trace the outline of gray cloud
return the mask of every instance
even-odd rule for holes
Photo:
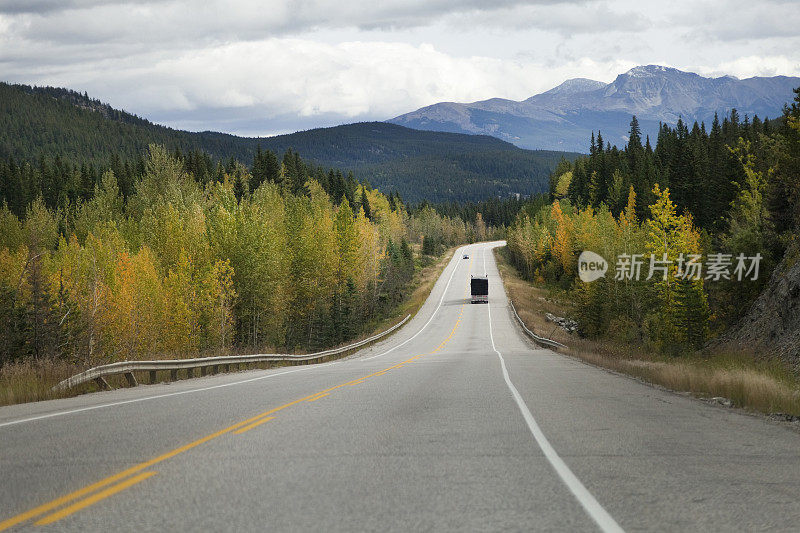
[[[800,34],[800,10],[795,0],[762,0],[755,2],[748,0],[730,0],[726,2],[711,0],[696,2],[693,8],[693,16],[689,21],[679,9],[668,18],[670,24],[687,27],[685,34],[687,38],[700,44],[711,40],[723,42],[750,42],[758,40],[767,40],[796,37]]]
[[[339,2],[303,0],[294,1],[284,0],[265,3],[255,0],[232,2],[224,0],[178,0],[156,1],[75,0],[64,2],[53,0],[11,0],[0,4],[0,14],[23,16],[28,36],[38,35],[53,40],[77,41],[83,38],[90,42],[115,36],[120,38],[148,36],[169,40],[175,37],[190,36],[194,38],[245,37],[307,32],[312,30],[351,27],[366,30],[406,28],[429,25],[444,17],[460,14],[486,14],[516,6],[582,3],[571,0],[495,0],[489,3],[479,0],[346,1]]]
[[[640,32],[649,29],[653,24],[646,14],[630,10],[620,11],[612,9],[604,2],[593,1],[594,2],[568,3],[553,5],[516,5],[499,8],[490,12],[454,14],[450,19],[451,24],[462,27],[471,26],[493,27],[520,31],[535,28],[557,33],[567,37],[577,34],[589,34],[619,32]]]
[[[161,123],[196,130],[212,129],[245,134],[267,134],[358,120],[383,119],[440,101],[470,101],[494,97],[523,99],[576,76],[608,81],[637,64],[658,63],[708,74],[759,75],[800,74],[800,37],[792,30],[800,25],[796,4],[774,0],[761,4],[681,0],[670,3],[640,0],[525,1],[504,0],[488,3],[483,0],[291,1],[102,0],[0,0],[0,74],[6,81],[67,86]]]
[[[152,3],[157,0],[131,0],[127,2],[122,2],[118,0],[0,0],[0,14],[41,13],[59,12],[79,8],[90,8],[102,5],[130,3]]]

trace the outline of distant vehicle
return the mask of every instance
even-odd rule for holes
[[[468,254],[464,254],[463,257],[463,259],[469,259],[469,255]]]
[[[488,278],[485,274],[484,276],[472,276],[470,281],[471,295],[471,303],[488,303]]]

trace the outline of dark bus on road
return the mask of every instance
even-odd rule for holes
[[[470,284],[471,292],[471,303],[488,303],[488,276],[472,276]]]

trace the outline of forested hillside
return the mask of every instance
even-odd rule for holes
[[[431,207],[437,211],[440,215],[452,218],[460,218],[466,222],[474,221],[479,213],[486,224],[499,228],[504,228],[513,224],[522,208],[533,209],[532,205],[540,205],[549,204],[549,196],[545,193],[530,197],[512,197],[504,199],[494,198],[478,202],[458,203],[454,202],[431,204],[424,202],[413,207],[412,213]]]
[[[413,130],[392,124],[375,122],[355,124],[314,130],[266,139],[263,145],[278,153],[294,148],[321,165],[352,170],[356,177],[367,181],[383,191],[396,191],[410,202],[476,201],[492,197],[506,197],[513,194],[529,195],[546,191],[548,175],[562,158],[572,160],[579,154],[550,151],[523,150],[493,137]]]
[[[171,151],[206,153],[213,161],[227,163],[231,158],[248,166],[253,162],[259,148],[282,155],[290,148],[318,165],[352,171],[356,177],[386,192],[396,191],[409,201],[473,201],[516,193],[525,195],[545,191],[548,175],[563,155],[572,160],[577,154],[523,150],[493,137],[420,131],[385,123],[363,123],[318,129],[273,137],[247,138],[212,132],[191,133],[160,126],[92,99],[86,95],[60,88],[38,88],[0,83],[0,159],[8,166],[21,166],[25,163],[37,164],[43,159],[54,166],[65,165],[98,169],[114,166],[118,172],[125,164],[136,165],[146,153],[148,145],[156,142]]]
[[[734,325],[760,293],[778,261],[798,245],[800,213],[800,88],[780,119],[765,124],[756,117],[741,119],[735,111],[710,125],[677,123],[677,127],[662,126],[655,146],[641,137],[636,117],[631,121],[628,144],[622,150],[603,142],[601,135],[591,136],[590,155],[559,166],[551,181],[552,205],[525,209],[508,233],[508,244],[512,259],[527,278],[567,290],[576,304],[581,333],[593,337],[612,337],[627,343],[639,342],[670,353],[703,346],[706,341]],[[610,263],[607,275],[589,284],[578,281],[578,254],[587,249],[598,253]],[[641,279],[636,279],[620,266],[630,265],[634,254],[642,254]],[[661,270],[649,270],[654,257]]]
[[[152,145],[141,169],[133,169],[129,193],[123,195],[115,172],[107,169],[89,195],[66,199],[53,209],[42,199],[34,200],[19,217],[5,206],[0,206],[0,359],[0,365],[21,360],[64,360],[89,365],[117,360],[275,349],[313,349],[343,342],[363,332],[391,314],[411,289],[411,278],[423,258],[414,248],[436,255],[449,245],[485,238],[490,230],[479,218],[473,223],[441,216],[428,206],[410,215],[402,202],[334,172],[310,171],[296,154],[286,158],[272,175],[272,158],[260,153],[255,175],[236,163],[217,180],[202,181],[191,170],[198,162],[174,156],[161,146]]]

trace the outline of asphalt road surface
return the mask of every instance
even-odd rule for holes
[[[513,321],[491,251],[498,243],[469,245],[456,253],[417,316],[392,337],[341,361],[326,364],[234,373],[86,395],[76,398],[0,408],[0,530],[85,531],[263,531],[581,531],[650,530],[665,531],[800,530],[800,435],[785,426],[656,389],[532,345]],[[486,272],[490,280],[490,305],[471,305],[468,300],[469,276]]]

